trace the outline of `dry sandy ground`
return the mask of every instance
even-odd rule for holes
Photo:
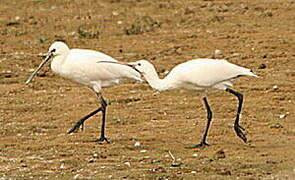
[[[295,33],[295,0],[261,0],[253,1],[231,0],[106,0],[99,1],[67,0],[60,1],[48,0],[0,0],[0,95],[0,122],[1,126],[0,161],[0,179],[169,179],[295,179],[295,131],[294,127]],[[97,98],[89,89],[54,75],[47,66],[30,85],[23,84],[33,70],[41,61],[40,53],[46,53],[49,45],[56,40],[64,40],[71,48],[87,48],[101,51],[123,61],[134,61],[140,59],[146,59],[154,63],[162,78],[176,64],[198,57],[212,57],[216,49],[222,50],[222,56],[233,63],[253,69],[261,78],[241,78],[236,81],[234,89],[246,95],[241,124],[245,128],[249,141],[246,145],[234,134],[233,125],[237,103],[236,98],[228,93],[217,91],[211,91],[208,96],[215,116],[209,134],[208,141],[212,146],[199,149],[185,149],[186,146],[199,142],[206,120],[206,115],[199,92],[181,90],[158,94],[145,83],[140,84],[128,80],[118,86],[104,89],[104,95],[111,103],[108,110],[107,135],[111,141],[110,145],[87,142],[99,136],[101,113],[88,120],[84,131],[69,135],[65,134],[78,119],[98,106]],[[175,157],[174,161],[169,152]]]

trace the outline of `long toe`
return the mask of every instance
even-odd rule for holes
[[[76,133],[78,132],[78,128],[74,127],[72,129],[67,132],[67,134]]]
[[[100,137],[100,138],[93,140],[89,141],[92,142],[102,143],[105,142],[110,143],[110,141],[105,137]]]
[[[205,142],[201,142],[201,143],[193,145],[186,147],[187,149],[191,149],[205,147],[210,145]]]
[[[243,126],[238,125],[238,126],[241,130],[245,131],[245,128],[241,127]]]
[[[243,134],[245,133],[241,133],[237,135],[245,142],[243,143],[247,143],[247,139],[245,135]]]
[[[245,135],[242,131],[241,129],[243,129],[238,125],[234,127],[236,133],[238,137],[242,139],[244,142],[245,144],[247,141],[247,139]]]
[[[80,127],[82,132],[84,131],[84,123],[82,123]]]

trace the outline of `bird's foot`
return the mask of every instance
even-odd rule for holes
[[[104,141],[108,143],[110,143],[110,141],[105,137],[103,136],[99,138],[94,140],[91,140],[91,142],[103,143]]]
[[[67,132],[67,134],[76,133],[77,133],[79,129],[80,128],[75,126]],[[82,130],[83,132],[83,129]]]
[[[244,128],[238,124],[237,126],[242,130],[245,131],[245,128]]]
[[[67,134],[76,133],[78,132],[78,128],[73,127],[73,128],[68,131]]]
[[[207,146],[209,146],[209,144],[204,141],[205,142],[201,142],[201,143],[190,146],[186,147],[188,149],[199,148]]]
[[[78,132],[79,128],[80,128],[83,133],[84,129],[84,123],[81,124],[77,123],[76,123],[74,127],[67,132],[67,134],[76,133]]]
[[[238,124],[235,124],[234,127],[234,129],[238,137],[242,139],[244,142],[245,144],[247,141],[247,139],[244,133],[243,132],[245,129]]]
[[[109,101],[105,101],[106,105],[111,105],[111,102]]]

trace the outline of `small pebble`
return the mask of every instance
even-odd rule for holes
[[[222,170],[219,172],[217,172],[217,174],[226,176],[230,176],[231,175],[231,171],[227,170]]]
[[[174,162],[170,165],[173,167],[178,167],[182,165],[182,163],[180,162]]]
[[[131,166],[130,162],[126,162],[123,164],[130,167]]]
[[[280,117],[278,118],[282,119],[286,117],[288,115],[284,114],[283,114],[278,116]]]
[[[195,153],[191,156],[196,157],[198,157],[198,155],[199,154]]]
[[[261,63],[258,67],[258,69],[265,69],[266,67],[266,65],[262,63],[262,65]]]
[[[275,128],[276,129],[283,128],[283,126],[279,123],[272,123],[270,126],[270,128]]]
[[[232,57],[239,57],[241,55],[238,53],[234,53],[233,52]]]
[[[88,163],[92,163],[96,161],[92,158],[88,160]]]
[[[120,14],[119,13],[114,11],[113,13],[112,11],[112,15],[116,16]]]
[[[134,145],[136,147],[138,147],[142,144],[140,142],[136,142]]]
[[[217,159],[221,159],[226,157],[225,154],[225,153],[222,149],[218,151],[214,154],[214,158]]]
[[[95,152],[93,155],[94,158],[97,158],[98,156],[97,152],[96,154]]]
[[[72,178],[74,179],[78,179],[80,175],[81,174],[77,174]]]
[[[60,169],[65,169],[65,165],[63,164],[61,164]]]
[[[221,50],[217,49],[214,51],[214,58],[222,58],[223,56],[223,54]]]

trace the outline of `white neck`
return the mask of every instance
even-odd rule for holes
[[[164,91],[171,90],[173,89],[172,82],[171,80],[166,77],[164,79],[160,79],[154,67],[147,72],[148,73],[143,73],[143,77],[144,76],[146,80],[152,88],[158,91]]]
[[[55,57],[54,56],[51,63],[51,67],[52,71],[62,76],[63,72],[62,74],[62,66],[64,63],[66,59],[67,55],[59,55]]]

